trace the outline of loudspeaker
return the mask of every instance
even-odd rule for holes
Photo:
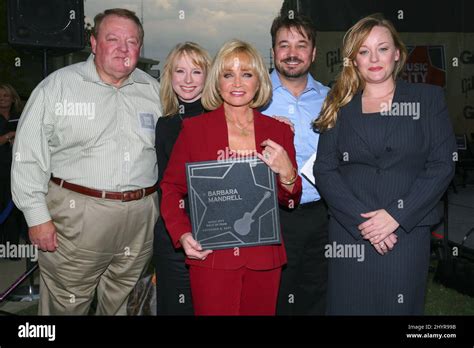
[[[84,7],[83,0],[7,0],[8,26],[8,42],[13,46],[21,48],[22,47],[44,49],[58,49],[62,51],[72,51],[84,49]]]
[[[434,245],[438,249],[436,253],[440,256],[434,277],[434,281],[456,290],[461,293],[469,295],[474,297],[474,208],[472,204],[472,198],[474,195],[474,188],[469,187],[461,190],[457,194],[446,193],[444,197],[444,218],[442,242]]]

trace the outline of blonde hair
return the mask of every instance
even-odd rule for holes
[[[201,68],[206,76],[211,65],[211,59],[207,51],[197,44],[193,42],[185,42],[177,45],[171,50],[166,59],[163,69],[163,73],[160,80],[160,99],[163,110],[163,116],[169,116],[178,113],[179,103],[178,98],[172,86],[172,75],[176,65],[177,60],[183,56],[187,56],[192,60],[193,64]]]
[[[10,95],[12,99],[12,105],[10,109],[10,113],[12,110],[18,113],[21,111],[21,100],[17,92],[16,91],[10,84],[6,83],[0,83],[0,89],[6,90]]]
[[[392,76],[394,80],[403,71],[407,56],[407,50],[399,35],[391,22],[383,17],[382,15],[377,13],[368,16],[360,20],[345,33],[343,40],[343,54],[345,63],[332,88],[329,92],[323,104],[320,116],[313,124],[315,130],[322,132],[333,127],[336,122],[338,113],[341,108],[350,102],[355,94],[364,89],[366,83],[353,63],[359,50],[365,40],[374,26],[381,26],[387,28],[390,32],[394,42],[395,47],[399,50],[400,54],[399,60],[395,64]]]
[[[256,49],[250,44],[240,40],[234,39],[225,43],[214,58],[204,89],[202,97],[202,105],[208,110],[214,110],[222,105],[223,100],[219,92],[219,79],[224,71],[228,61],[242,54],[249,58],[249,68],[257,75],[259,83],[259,87],[253,100],[250,105],[251,108],[258,108],[267,104],[271,98],[272,94],[272,88],[270,79],[264,62],[262,57]]]

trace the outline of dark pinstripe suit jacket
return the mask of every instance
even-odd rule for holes
[[[381,209],[385,209],[400,225],[405,232],[409,232],[416,226],[432,225],[439,221],[436,205],[452,179],[455,166],[452,155],[456,150],[455,139],[448,113],[443,91],[440,87],[422,84],[412,84],[398,79],[392,106],[394,111],[412,111],[410,115],[386,115],[387,120],[380,131],[384,132],[385,144],[374,153],[370,148],[365,135],[361,130],[360,119],[354,116],[362,112],[361,93],[355,95],[352,101],[340,110],[335,127],[323,133],[320,137],[314,172],[318,189],[329,205],[330,214],[356,239],[361,238],[357,226],[365,220],[360,213]],[[419,115],[415,115],[417,104],[419,108]]]
[[[430,251],[429,225],[435,224],[439,219],[436,205],[454,175],[453,154],[456,150],[455,140],[447,110],[442,89],[438,87],[397,81],[395,93],[392,104],[394,112],[405,113],[410,115],[362,116],[361,93],[355,95],[352,101],[340,110],[335,127],[320,135],[317,158],[314,169],[318,190],[328,203],[330,215],[329,226],[329,245],[354,246],[363,251],[363,257],[359,260],[348,254],[340,258],[326,255],[329,259],[328,298],[328,315],[423,315],[425,293]],[[362,240],[357,226],[365,220],[359,214],[384,208],[401,225],[395,232],[399,239],[393,250],[383,256],[378,254],[367,240]]]

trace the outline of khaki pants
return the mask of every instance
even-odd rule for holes
[[[126,306],[128,297],[148,263],[152,254],[154,226],[159,214],[157,197],[156,193],[135,201],[127,202],[89,197],[60,187],[50,182],[46,199],[53,221],[56,226],[59,246],[55,252],[40,252],[38,261],[40,269],[40,294],[39,315],[87,315],[96,291],[98,301],[96,315],[126,315]]]

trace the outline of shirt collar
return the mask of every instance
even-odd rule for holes
[[[91,53],[88,58],[85,64],[83,71],[83,76],[85,81],[94,82],[103,82],[98,74],[94,60],[95,55]],[[149,84],[149,81],[146,80],[144,75],[139,69],[135,68],[131,74],[124,83],[122,87],[126,85],[134,83],[138,83]]]
[[[308,74],[307,84],[303,93],[308,91],[311,90],[315,90],[319,95],[321,92],[320,87],[319,87],[317,82],[316,81],[311,75],[312,74]],[[276,69],[274,69],[271,74],[270,77],[274,91],[279,88],[285,88],[282,84]]]

